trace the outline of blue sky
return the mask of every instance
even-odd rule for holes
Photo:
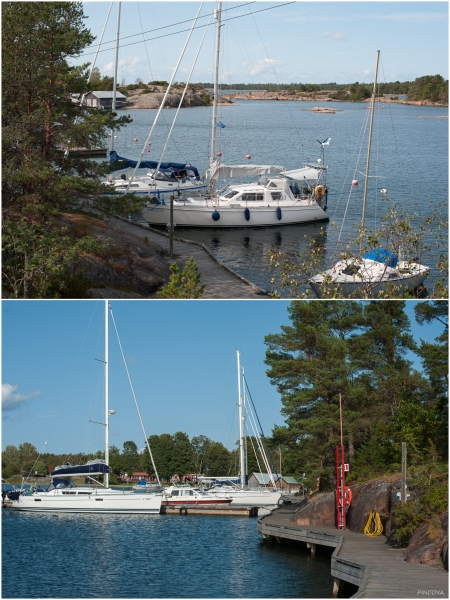
[[[236,348],[242,352],[242,363],[264,432],[269,436],[274,425],[283,423],[279,396],[266,375],[264,335],[278,333],[282,324],[289,324],[286,301],[116,301],[111,303],[147,434],[175,433],[182,430],[191,437],[202,434],[232,449],[238,436],[237,407]],[[103,427],[88,420],[103,422],[103,364],[93,359],[103,359],[103,303],[95,301],[2,301],[2,383],[2,449],[28,441],[39,449],[58,453],[89,452],[104,448]],[[110,407],[118,412],[110,419],[110,443],[122,449],[124,441],[133,440],[142,449],[144,440],[115,335],[110,324]],[[408,301],[407,311],[412,323],[412,334],[431,342],[443,329],[439,326],[417,326],[414,317],[414,301]]]
[[[392,2],[388,1],[374,2],[248,2],[223,2],[222,54],[221,80],[225,83],[253,83],[276,82],[329,83],[372,82],[376,51],[381,50],[380,81],[407,81],[426,75],[439,74],[448,79],[448,2]],[[126,0],[122,5],[118,80],[133,84],[139,76],[146,82],[153,80],[169,80],[187,37],[187,32],[200,6],[200,2],[134,2]],[[213,81],[214,30],[210,26],[192,78],[192,82],[209,82]],[[99,54],[97,65],[103,75],[113,75],[114,45],[118,5],[114,2],[104,37],[106,51]],[[87,26],[99,40],[111,2],[83,2]],[[186,81],[196,55],[204,29],[200,27],[194,33],[175,80]],[[199,26],[205,24],[216,3],[205,2],[200,13]],[[85,51],[85,57],[74,62],[93,61],[96,45]]]

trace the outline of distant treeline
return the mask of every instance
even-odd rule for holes
[[[371,96],[372,90],[372,85],[357,82],[345,84],[332,83],[311,84],[295,83],[285,84],[261,83],[249,84],[241,83],[220,85],[220,90],[263,90],[271,92],[283,92],[291,94],[301,93],[312,94],[323,92],[329,92],[330,97],[337,100],[356,101],[362,101]],[[448,104],[448,81],[439,75],[419,77],[415,81],[379,83],[377,87],[377,93],[380,97],[385,94],[396,96],[407,96],[409,101],[427,101]],[[139,77],[134,84],[125,85],[124,80],[118,87],[126,96],[128,91],[140,88],[148,89],[155,92],[154,86],[168,87],[168,81],[151,81],[146,84]],[[96,72],[94,78],[90,82],[91,89],[107,91],[113,89],[113,77],[101,77],[99,72]],[[209,82],[189,84],[191,90],[198,91],[203,88],[212,89],[214,84]],[[175,87],[184,86],[184,82],[174,82]]]
[[[332,81],[331,83],[311,84],[294,83],[286,84],[269,84],[265,83],[247,84],[221,84],[221,90],[256,90],[298,92],[309,93],[324,91],[335,92],[329,95],[336,99],[344,99],[352,101],[360,101],[371,96],[372,90],[372,85],[359,83],[338,84]],[[439,75],[419,77],[415,81],[379,83],[377,87],[379,97],[385,94],[397,96],[406,95],[410,101],[423,101],[438,102],[444,104],[448,104],[448,81]],[[202,87],[209,88],[213,87],[213,83],[202,83]]]

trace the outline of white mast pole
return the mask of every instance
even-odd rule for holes
[[[218,87],[219,65],[220,43],[221,12],[222,3],[218,2],[218,7],[215,15],[217,20],[216,29],[215,65],[214,78],[214,90],[212,118],[212,137],[211,144],[210,167],[212,166],[215,160],[216,138],[217,105],[218,103]],[[215,191],[215,180],[212,178],[210,185],[210,194],[213,195]]]
[[[367,159],[366,164],[366,169],[364,191],[363,203],[362,218],[362,228],[364,228],[365,219],[365,215],[367,195],[369,176],[369,170],[371,149],[371,145],[373,125],[375,104],[376,91],[378,68],[379,59],[380,51],[377,51],[375,73],[373,88],[373,91],[371,103],[371,112],[370,125],[368,147]],[[362,248],[363,240],[361,236],[360,245],[360,252],[362,252]]]
[[[120,19],[121,6],[121,2],[118,2],[118,15],[117,20],[116,43],[115,56],[114,75],[113,92],[112,107],[112,111],[115,111],[116,107],[117,80],[118,62],[119,41]],[[110,151],[113,151],[114,147],[114,131],[112,128],[111,130]]]
[[[128,182],[127,190],[128,190],[134,178],[142,160],[145,151],[148,143],[152,135],[162,110],[164,108],[166,100],[171,88],[179,67],[196,24],[201,10],[204,3],[202,3],[199,9],[191,28],[180,56],[177,64],[174,70],[166,91],[157,113],[149,133],[147,137],[142,150],[139,157],[136,165]]]
[[[105,462],[108,467],[109,465],[109,404],[108,406],[109,399],[108,378],[109,372],[108,339],[108,301],[106,300],[104,305],[105,313]],[[109,486],[109,473],[105,473],[105,487],[108,488]]]
[[[244,424],[244,420],[245,418],[243,412],[241,388],[241,375],[240,356],[240,352],[236,350],[237,360],[238,382],[238,396],[239,418],[239,442],[240,464],[240,470],[241,488],[244,489],[245,485],[245,450],[244,445],[245,441]]]

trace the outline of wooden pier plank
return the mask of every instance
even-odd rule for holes
[[[201,275],[201,283],[206,284],[205,290],[202,299],[269,299],[267,292],[258,287],[216,261],[208,251],[200,244],[186,240],[174,239],[173,246],[174,258],[166,257],[169,264],[175,261],[181,271],[191,256],[193,257]],[[111,223],[123,230],[142,238],[146,237],[153,242],[168,250],[168,238],[166,233],[153,230],[147,226],[117,218],[112,218]]]
[[[404,550],[389,547],[384,536],[373,538],[349,530],[341,531],[331,527],[308,527],[295,525],[289,520],[295,512],[293,508],[282,507],[258,520],[258,531],[264,535],[277,536],[282,539],[316,543],[335,547],[331,562],[331,573],[333,577],[358,585],[359,589],[354,597],[363,598],[415,598],[428,596],[448,598],[448,574],[442,567],[408,563],[404,559]]]

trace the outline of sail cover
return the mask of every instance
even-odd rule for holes
[[[210,168],[211,179],[218,179],[245,176],[273,175],[282,173],[286,169],[282,166],[268,165],[255,165],[251,164],[235,165],[224,165],[215,161]]]
[[[290,178],[290,179],[303,181],[304,180],[317,180],[319,176],[320,171],[324,170],[322,166],[317,168],[313,167],[307,166],[302,168],[297,169],[283,172],[283,176]]]
[[[51,477],[58,476],[83,476],[109,473],[109,466],[101,459],[89,461],[83,465],[79,465],[71,463],[66,463],[63,465],[55,467],[55,470],[50,475]]]
[[[198,180],[200,176],[198,170],[195,166],[185,163],[165,162],[161,162],[160,169],[162,172],[169,171],[176,174],[178,172],[190,170]],[[110,164],[118,163],[118,166],[114,165],[114,170],[120,170],[128,168],[135,168],[138,162],[138,161],[125,158],[118,155],[116,151],[110,151]],[[158,166],[159,161],[144,160],[140,162],[139,168],[156,169]]]
[[[369,259],[386,265],[393,268],[397,265],[398,259],[398,255],[388,250],[382,248],[378,248],[367,252],[362,255],[362,258]]]

